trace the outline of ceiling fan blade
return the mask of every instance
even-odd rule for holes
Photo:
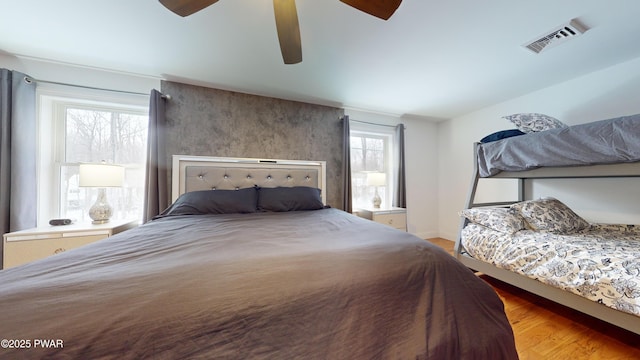
[[[382,19],[385,20],[389,19],[394,13],[399,6],[403,0],[339,0],[342,2],[364,12]]]
[[[285,64],[295,64],[302,61],[302,55],[300,33],[295,0],[273,0],[276,25],[282,56]]]
[[[219,0],[159,0],[159,2],[171,11],[183,17],[188,16],[205,8],[217,2]]]

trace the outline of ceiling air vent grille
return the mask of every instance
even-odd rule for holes
[[[544,34],[537,37],[533,40],[523,45],[526,48],[536,53],[539,53],[546,49],[556,46],[584,33],[588,29],[582,25],[575,19],[573,19],[568,23],[560,26]]]

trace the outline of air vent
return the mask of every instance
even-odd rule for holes
[[[577,21],[576,19],[572,19],[569,23],[560,26],[544,34],[537,37],[533,40],[523,45],[526,48],[536,53],[539,53],[547,49],[563,43],[584,33],[588,29]]]

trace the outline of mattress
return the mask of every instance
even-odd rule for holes
[[[409,234],[330,208],[322,210],[236,214],[167,216],[93,244],[0,272],[0,335],[13,341],[0,351],[0,358],[137,359],[311,359],[517,359],[512,330],[505,315],[503,305],[494,290],[442,249]],[[35,339],[53,339],[46,347]]]
[[[495,175],[503,171],[521,171],[544,167],[576,166],[633,162],[640,161],[640,114],[566,127],[527,134],[478,145],[476,156],[480,177],[487,177]]]
[[[472,257],[503,269],[517,273],[567,291],[618,310],[640,316],[640,227],[632,225],[615,225],[593,224],[587,229],[572,234],[564,235],[528,230],[521,230],[513,234],[497,231],[475,223],[470,223],[461,231],[461,242],[465,249]]]

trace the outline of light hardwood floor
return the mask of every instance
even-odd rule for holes
[[[581,313],[484,275],[479,276],[492,286],[505,304],[505,312],[512,326],[518,352],[521,360],[556,359],[560,360],[605,359],[609,360],[620,359],[640,359],[640,336]],[[444,239],[437,238],[428,240],[453,254],[454,242]]]

